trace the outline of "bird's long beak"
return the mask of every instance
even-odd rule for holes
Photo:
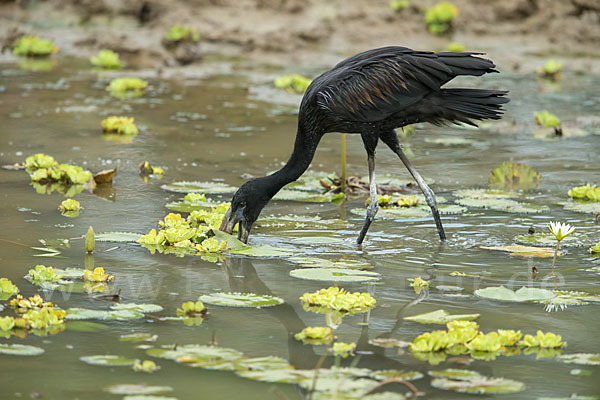
[[[248,237],[251,230],[245,225],[246,220],[243,214],[243,208],[238,209],[234,214],[230,207],[223,219],[219,230],[229,234],[232,234],[235,227],[239,222],[238,231],[238,239],[244,243],[247,243]]]

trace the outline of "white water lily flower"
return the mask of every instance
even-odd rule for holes
[[[569,224],[564,224],[560,222],[549,222],[551,223],[547,226],[559,242],[563,240],[566,237],[575,231],[575,227],[570,226]]]

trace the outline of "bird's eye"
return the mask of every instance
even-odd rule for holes
[[[244,201],[240,203],[239,206],[239,207],[243,208],[247,205],[246,202],[245,203]]]

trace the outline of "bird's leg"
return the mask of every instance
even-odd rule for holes
[[[379,207],[378,203],[376,182],[375,177],[375,152],[368,151],[368,160],[369,178],[370,198],[370,202],[367,208],[366,214],[366,218],[362,229],[357,240],[357,245],[362,243],[369,228],[377,212]]]
[[[446,241],[446,236],[442,224],[433,190],[427,185],[422,177],[414,167],[402,150],[402,146],[398,142],[395,132],[392,131],[389,135],[380,137],[389,146],[391,150],[395,152],[402,161],[417,183],[424,195],[427,203],[431,209],[438,232],[439,236],[442,241]]]

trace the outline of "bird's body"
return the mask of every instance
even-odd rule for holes
[[[489,72],[497,72],[492,61],[474,56],[480,54],[468,52],[457,53],[449,52],[437,53],[418,51],[396,46],[370,50],[345,59],[330,70],[315,78],[308,88],[302,100],[299,111],[298,130],[292,155],[282,169],[266,177],[255,179],[244,184],[233,197],[231,207],[221,225],[221,230],[231,233],[235,225],[240,221],[240,238],[245,241],[254,222],[265,205],[283,186],[298,179],[310,164],[322,136],[329,132],[360,133],[367,152],[371,185],[371,200],[366,220],[358,240],[360,244],[377,210],[377,203],[374,170],[375,149],[380,138],[401,158],[423,191],[432,210],[441,240],[445,238],[433,193],[407,159],[398,143],[394,129],[418,122],[428,122],[438,125],[449,123],[465,123],[474,125],[474,121],[485,119],[499,119],[501,115],[501,105],[509,101],[504,91],[473,89],[448,89],[440,87],[458,75],[468,75],[479,76]]]

